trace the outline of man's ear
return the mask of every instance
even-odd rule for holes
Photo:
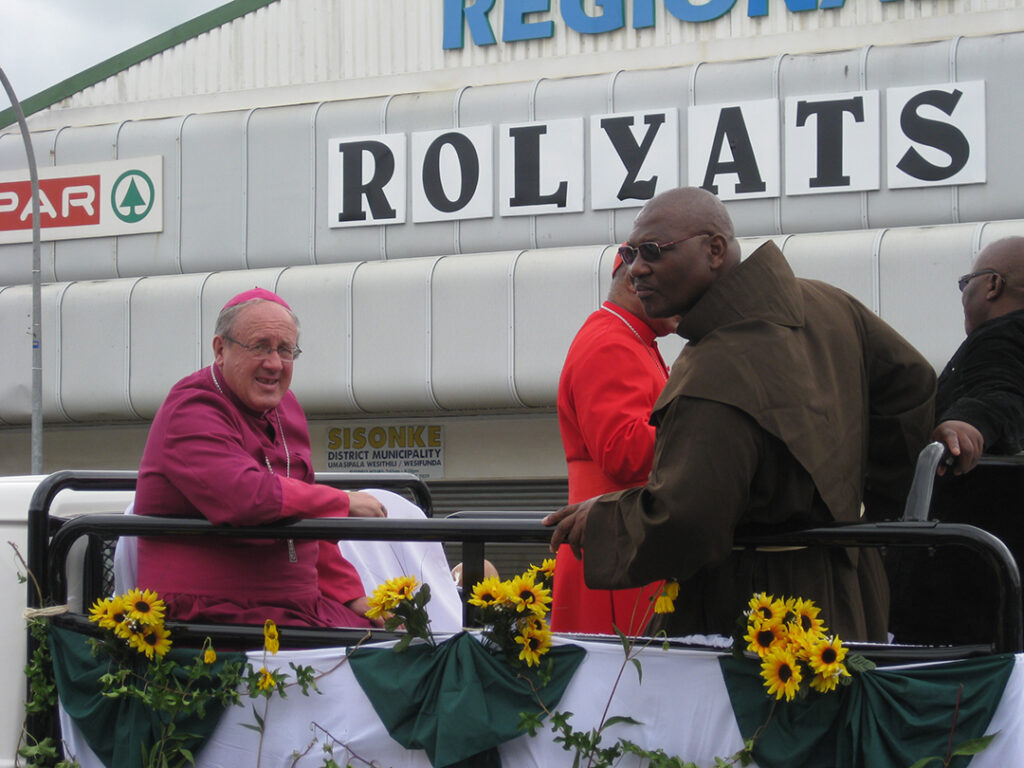
[[[1006,280],[999,273],[986,276],[990,281],[989,288],[984,298],[988,301],[996,301],[1002,294],[1006,285]]]
[[[218,336],[214,336],[212,344],[214,353],[214,362],[218,364],[222,364],[222,359],[224,344],[225,343],[222,337]]]
[[[728,243],[724,235],[718,234],[713,234],[708,238],[709,258],[709,266],[713,269],[718,269],[725,260],[728,252]]]

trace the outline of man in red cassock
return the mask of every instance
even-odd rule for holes
[[[668,371],[654,339],[675,331],[676,318],[654,319],[647,316],[617,255],[608,299],[588,317],[571,344],[560,377],[557,404],[561,435],[567,460],[570,504],[606,493],[640,485],[646,481],[653,459],[655,428],[649,423],[652,407],[668,379]],[[585,586],[582,564],[565,545],[557,553],[550,626],[556,631],[612,634],[615,627],[628,634],[638,633],[649,620],[650,599],[656,596],[661,583],[621,590],[594,590]]]

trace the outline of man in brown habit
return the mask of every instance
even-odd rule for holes
[[[727,209],[715,196],[699,188],[682,188],[657,196],[642,209],[621,252],[644,309],[650,317],[682,316],[677,332],[688,340],[652,413],[657,430],[653,468],[645,486],[608,494],[562,508],[544,520],[553,527],[552,550],[567,542],[583,560],[587,586],[613,590],[671,577],[681,581],[676,608],[662,628],[674,636],[696,633],[729,634],[753,592],[814,599],[826,624],[844,639],[885,641],[889,598],[878,554],[871,549],[799,548],[767,550],[733,549],[734,535],[805,527],[835,521],[856,522],[878,502],[901,507],[919,451],[927,443],[932,426],[935,371],[911,345],[854,298],[828,284],[796,278],[777,246],[769,240],[743,262]]]

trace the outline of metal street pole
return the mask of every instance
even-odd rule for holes
[[[42,368],[41,345],[41,268],[40,245],[40,204],[37,168],[31,138],[22,108],[5,73],[0,67],[0,79],[10,101],[21,131],[28,161],[32,201],[32,236],[33,250],[32,273],[32,392],[31,429],[31,474],[42,474]]]

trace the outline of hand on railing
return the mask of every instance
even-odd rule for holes
[[[959,475],[969,472],[977,465],[984,448],[984,440],[979,430],[968,422],[949,420],[939,424],[932,433],[932,440],[944,444],[946,451],[937,469],[937,475],[944,475],[948,467],[952,469],[954,474]]]

